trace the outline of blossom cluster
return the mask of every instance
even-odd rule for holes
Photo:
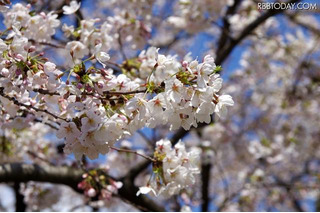
[[[233,0],[223,0],[215,2],[208,0],[180,0],[176,1],[175,10],[172,15],[166,21],[175,28],[179,29],[183,29],[190,33],[196,33],[210,27],[211,23],[210,22],[218,18],[218,14],[222,13],[224,6],[228,5],[228,6],[233,4]],[[208,18],[208,14],[210,14],[211,18]]]
[[[78,188],[82,190],[84,190],[84,194],[88,197],[92,198],[97,197],[102,200],[108,200],[113,196],[111,195],[117,193],[118,189],[122,187],[122,182],[117,182],[110,178],[105,175],[105,171],[101,170],[92,170],[87,173],[83,174],[83,181],[82,181],[78,184]]]
[[[112,70],[98,70],[94,73],[87,74],[87,81],[78,82],[76,89],[80,95],[82,89],[89,92],[94,91],[101,95],[107,94],[117,96],[116,100],[106,105],[101,99],[95,101],[95,105],[90,105],[87,111],[73,114],[72,122],[63,121],[57,135],[60,138],[66,138],[66,153],[73,152],[77,155],[85,153],[91,158],[97,158],[99,153],[105,154],[112,145],[119,139],[131,134],[137,130],[145,126],[153,128],[159,125],[169,124],[171,131],[182,127],[187,130],[192,126],[196,127],[199,122],[204,122],[209,123],[211,119],[209,116],[215,112],[221,117],[225,117],[226,113],[226,106],[232,106],[233,102],[231,96],[227,95],[220,95],[216,94],[220,89],[222,84],[222,80],[215,72],[216,67],[212,57],[206,56],[202,64],[195,60],[190,62],[183,61],[181,65],[174,57],[161,55],[155,47],[151,47],[147,51],[140,54],[139,78],[132,80],[127,76],[123,74],[117,76],[112,74]],[[71,104],[82,110],[86,108],[83,103]]]
[[[148,77],[142,76],[133,80],[124,74],[114,75],[113,70],[100,69],[92,67],[86,69],[84,63],[77,64],[70,70],[67,81],[62,80],[64,73],[56,68],[55,64],[38,55],[32,56],[33,48],[28,42],[27,38],[16,34],[11,43],[2,43],[2,49],[3,57],[0,84],[4,93],[1,98],[4,109],[12,116],[16,116],[18,112],[28,109],[31,114],[36,115],[59,125],[59,129],[57,133],[57,138],[66,138],[65,152],[73,152],[78,159],[84,154],[92,159],[97,158],[99,153],[106,154],[110,146],[118,140],[144,126],[153,127],[163,124],[168,124],[171,130],[181,127],[188,129],[192,126],[197,126],[198,122],[210,123],[210,115],[215,112],[220,116],[225,116],[227,106],[234,105],[231,96],[217,94],[222,84],[222,79],[215,72],[216,67],[212,57],[206,56],[201,64],[196,60],[189,62],[185,60],[181,63],[171,56],[158,55],[158,50],[153,46],[139,56],[141,74],[147,71]],[[26,125],[31,121],[23,117]],[[73,54],[77,54],[77,48]]]
[[[215,65],[213,57],[209,55],[205,56],[202,62],[190,59],[188,54],[183,61],[179,61],[176,56],[162,55],[156,47],[149,47],[146,51],[142,51],[138,57],[127,59],[120,65],[110,61],[109,51],[113,38],[109,37],[114,26],[110,20],[103,23],[98,31],[95,26],[96,19],[82,20],[78,30],[69,30],[76,40],[67,42],[65,59],[71,63],[63,70],[44,56],[33,44],[39,41],[49,41],[59,23],[56,13],[38,14],[30,10],[30,6],[16,5],[4,12],[5,23],[8,28],[5,40],[0,39],[0,93],[1,105],[4,111],[1,122],[2,127],[12,127],[27,128],[31,123],[41,122],[57,129],[56,136],[61,139],[65,139],[64,153],[74,153],[78,160],[83,154],[92,159],[98,158],[99,154],[106,154],[115,142],[132,134],[137,130],[143,127],[155,128],[160,125],[168,125],[171,131],[182,127],[188,131],[192,126],[197,127],[198,123],[210,123],[212,114],[216,113],[219,117],[226,117],[227,107],[234,104],[231,96],[218,94],[222,86],[222,80],[217,72],[222,68]],[[80,4],[73,2],[68,6],[63,7],[64,14],[71,14],[79,10]],[[119,70],[109,69],[109,63],[115,65]],[[42,37],[43,33],[49,37]],[[68,27],[64,26],[65,32]],[[89,53],[93,54],[87,58]],[[92,66],[88,67],[87,62]]]
[[[24,119],[18,117],[13,120],[4,124],[0,130],[0,153],[1,151],[0,159],[0,163],[15,162],[25,160],[33,160],[34,162],[41,163],[40,159],[49,158],[54,159],[56,154],[56,150],[50,140],[45,137],[50,132],[50,128],[43,124],[39,123],[26,127],[24,123],[26,123]],[[23,129],[18,128],[23,126]]]
[[[153,165],[154,178],[153,176],[146,186],[141,187],[137,193],[137,195],[150,193],[151,192],[157,196],[161,194],[164,196],[171,196],[179,193],[183,189],[196,183],[195,175],[200,173],[199,164],[199,158],[201,151],[199,148],[193,147],[193,149],[188,152],[186,150],[185,144],[180,141],[172,149],[172,143],[168,140],[164,139],[157,142],[154,157],[156,161]]]
[[[38,42],[43,42],[50,41],[52,36],[56,33],[56,28],[60,25],[60,21],[58,19],[58,15],[53,12],[47,14],[43,12],[37,14],[33,11],[31,11],[31,5],[24,6],[23,4],[18,3],[13,5],[11,9],[6,11],[3,13],[4,17],[4,23],[8,29],[15,29],[9,34],[8,38],[13,37],[16,33],[21,34],[29,39],[32,39]]]

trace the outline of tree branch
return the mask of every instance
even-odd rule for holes
[[[223,18],[223,27],[221,33],[220,38],[218,42],[218,46],[217,50],[221,50],[226,44],[229,39],[230,41],[230,24],[228,19],[230,15],[234,14],[235,13],[238,6],[240,5],[241,1],[242,0],[236,0],[232,6],[229,6],[224,17]]]
[[[83,171],[81,170],[69,167],[58,167],[46,165],[47,166],[42,166],[35,164],[13,163],[8,164],[4,164],[0,165],[0,182],[24,182],[33,181],[44,182],[48,182],[56,184],[63,184],[69,186],[75,190],[79,192],[81,191],[77,188],[77,184],[82,180]]]
[[[218,48],[216,53],[217,57],[216,56],[215,63],[218,64],[222,64],[230,54],[235,47],[246,37],[256,29],[257,27],[263,23],[269,18],[275,15],[282,13],[285,10],[269,10],[263,14],[245,28],[242,32],[236,39],[232,39],[222,50]],[[184,137],[188,132],[182,128],[180,128],[173,136],[171,141],[174,144]],[[201,128],[207,125],[204,123],[200,123],[197,128]],[[292,0],[287,3],[292,3],[297,2],[300,0]],[[224,36],[223,32],[220,36]],[[219,39],[221,43],[223,39]],[[226,44],[226,41],[222,43]]]
[[[201,172],[202,190],[202,200],[201,211],[204,212],[208,212],[209,205],[210,201],[209,194],[210,176],[211,167],[212,167],[211,163],[207,163],[203,162],[201,168]]]
[[[271,17],[284,12],[284,10],[282,9],[271,9],[264,13],[254,21],[246,27],[245,27],[240,35],[236,38],[232,40],[231,41],[225,48],[220,50],[218,48],[218,52],[215,62],[216,60],[216,64],[222,64],[225,60],[230,54],[235,47],[245,38],[250,34],[259,26],[264,23],[267,19]],[[290,3],[294,3],[299,1],[301,0],[291,0],[287,2]]]
[[[15,206],[16,208],[16,212],[24,212],[26,211],[26,207],[27,207],[25,203],[24,202],[24,196],[25,195],[21,194],[20,189],[20,183],[16,182],[15,182],[13,187],[15,194],[16,202]]]
[[[51,116],[56,119],[60,119],[66,121],[66,119],[60,117],[52,113],[47,110],[38,108],[31,105],[26,105],[28,104],[21,103],[13,97],[6,95],[3,90],[5,89],[2,87],[0,87],[0,96],[1,96],[11,101],[16,105],[22,107],[24,107],[28,109],[32,109],[38,112],[43,112]]]
[[[68,186],[72,188],[76,191],[81,193],[81,190],[77,186],[80,181],[81,183],[83,171],[80,169],[69,167],[61,166],[39,165],[35,164],[15,163],[8,163],[6,164],[0,164],[0,182],[16,182],[18,183],[32,181],[43,182],[47,182],[55,184],[63,184]],[[146,211],[165,211],[165,209],[146,196],[142,195],[138,197],[136,195],[138,188],[132,184],[128,178],[124,178],[119,181],[123,181],[124,185],[118,192],[118,195],[133,204],[141,210]]]

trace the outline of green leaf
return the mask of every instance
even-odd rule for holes
[[[34,11],[30,11],[29,14],[31,17],[35,16],[36,15],[36,11],[32,10]]]
[[[222,66],[219,65],[215,67],[213,71],[213,73],[218,73],[222,71]]]
[[[147,92],[149,93],[153,93],[154,89],[155,91],[156,86],[154,82],[148,82],[147,87]]]
[[[261,144],[266,147],[270,147],[271,145],[270,141],[268,139],[264,138],[261,139]]]

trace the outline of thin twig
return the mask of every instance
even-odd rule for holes
[[[3,89],[5,88],[0,88],[0,96],[1,96],[13,102],[15,105],[24,107],[28,109],[32,109],[38,112],[43,112],[49,115],[50,115],[56,119],[60,119],[66,121],[67,121],[67,120],[56,115],[52,113],[47,110],[37,108],[31,105],[26,105],[28,104],[21,103],[13,97],[7,96],[9,95],[4,94]]]
[[[110,147],[110,148],[119,152],[121,152],[132,153],[142,157],[149,160],[153,162],[156,162],[156,160],[151,157],[140,153],[134,150],[124,149],[114,147]]]
[[[127,58],[123,48],[123,44],[121,38],[121,32],[122,28],[121,27],[118,31],[118,36],[119,34],[118,39],[118,41],[120,49],[120,52],[124,60],[127,61]]]
[[[153,142],[140,130],[137,131],[137,133],[148,143],[146,144],[152,148],[154,148],[154,144],[155,146],[154,142]]]
[[[33,157],[38,159],[49,164],[53,166],[55,166],[53,163],[46,159],[37,155],[37,153],[35,153],[29,150],[27,150],[27,154],[28,154]]]
[[[283,8],[278,10],[274,9],[271,9],[264,13],[260,16],[254,21],[250,23],[247,27],[245,27],[237,38],[233,39],[229,43],[226,47],[222,49],[218,49],[218,53],[215,61],[217,65],[218,64],[222,64],[225,60],[239,43],[250,34],[258,27],[271,17],[284,12]],[[286,3],[294,3],[300,1],[298,0],[291,0]]]
[[[34,44],[38,44],[48,46],[55,48],[65,49],[64,48],[66,47],[61,45],[60,45],[47,42],[38,42],[32,39],[29,40],[29,41]]]

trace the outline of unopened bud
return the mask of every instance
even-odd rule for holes
[[[28,50],[29,53],[34,52],[36,49],[36,47],[34,46],[30,46]]]
[[[96,195],[96,190],[92,188],[91,188],[87,191],[87,195],[90,197],[95,197]]]
[[[18,54],[14,57],[17,59],[22,61],[23,60],[23,56],[20,54]]]
[[[78,90],[79,88],[80,90],[83,86],[83,84],[79,83],[77,85]]]
[[[183,61],[182,64],[182,65],[185,69],[188,65],[188,62],[187,61]]]
[[[22,74],[22,71],[20,69],[16,69],[16,75],[18,75]]]
[[[43,18],[45,19],[46,18],[46,14],[43,12],[42,11],[39,15]]]
[[[8,67],[9,66],[11,65],[11,61],[7,60],[6,59],[5,63]]]

